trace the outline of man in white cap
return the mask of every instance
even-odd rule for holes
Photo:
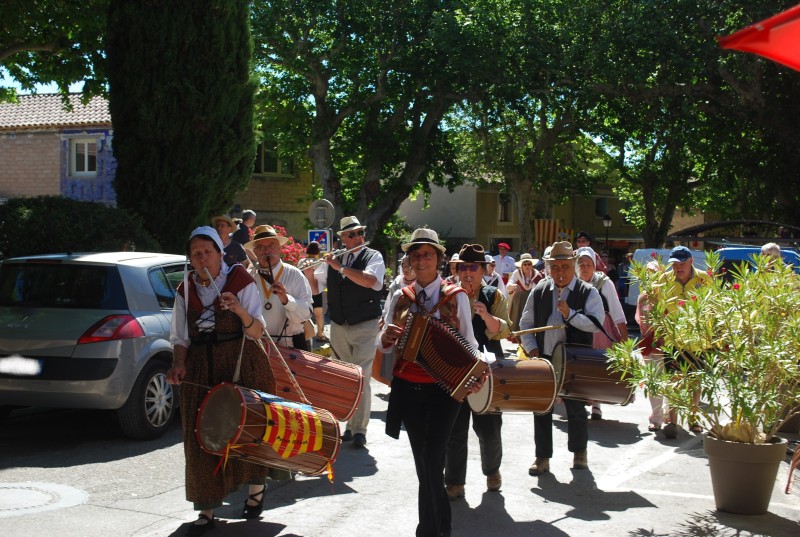
[[[564,326],[564,327],[521,336],[521,345],[528,356],[550,359],[557,343],[592,345],[594,332],[598,331],[604,320],[603,304],[597,289],[582,281],[576,277],[575,254],[569,242],[556,242],[543,259],[549,268],[551,277],[540,281],[528,296],[520,322],[520,329],[524,330],[546,326]],[[568,450],[574,453],[573,469],[588,469],[587,451],[588,437],[588,422],[584,401],[564,398],[568,421]],[[534,435],[536,459],[529,469],[529,475],[540,475],[549,471],[549,462],[553,452],[552,409],[549,413],[534,416]]]
[[[246,249],[254,253],[258,263],[251,268],[251,273],[255,279],[263,305],[263,315],[266,322],[266,330],[277,344],[288,347],[310,350],[304,331],[304,322],[310,318],[312,300],[310,286],[304,274],[294,266],[283,263],[281,259],[281,247],[288,242],[288,238],[277,234],[274,228],[268,225],[262,225],[255,228],[253,240],[244,245]]]
[[[490,254],[485,254],[485,272],[483,279],[486,284],[497,288],[506,299],[508,299],[508,294],[507,287],[502,277],[495,271],[496,265],[496,260]]]
[[[323,289],[327,284],[328,294],[328,312],[331,320],[330,333],[331,347],[340,359],[361,367],[365,380],[360,404],[347,424],[342,440],[347,441],[352,439],[354,448],[363,448],[366,444],[366,435],[371,409],[371,395],[370,380],[375,352],[375,339],[379,330],[379,322],[382,312],[380,301],[384,282],[385,269],[384,260],[379,252],[365,246],[365,228],[354,215],[341,218],[339,235],[347,253],[342,258],[329,254],[325,256],[325,263],[319,266],[315,274]]]

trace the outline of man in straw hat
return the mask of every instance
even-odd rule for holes
[[[469,424],[472,417],[473,428],[479,440],[482,471],[486,477],[487,491],[499,491],[502,483],[499,469],[502,461],[502,415],[498,413],[477,414],[472,411],[469,403],[463,401],[447,445],[445,480],[448,495],[451,501],[463,496],[467,469]],[[504,358],[501,341],[510,334],[507,300],[497,287],[487,285],[483,278],[489,258],[480,244],[464,244],[460,252],[457,267],[461,287],[467,292],[472,310],[471,324],[480,350],[492,353],[497,361]]]
[[[253,252],[258,262],[250,269],[256,281],[259,293],[263,303],[263,312],[267,331],[276,343],[283,346],[309,350],[305,337],[303,323],[311,317],[311,309],[312,299],[310,286],[304,274],[296,267],[283,263],[281,259],[281,247],[289,241],[287,237],[278,235],[274,228],[268,225],[260,225],[254,229],[253,239],[246,244],[245,248]]]
[[[362,370],[365,380],[360,404],[348,422],[342,440],[347,441],[352,439],[354,448],[363,448],[366,444],[366,436],[371,410],[371,394],[370,381],[375,351],[375,339],[379,329],[379,321],[382,312],[380,302],[384,281],[385,269],[384,260],[379,252],[365,246],[365,228],[354,215],[341,218],[339,235],[347,253],[342,256],[325,255],[325,262],[314,272],[323,290],[327,284],[328,294],[328,312],[331,320],[330,331],[331,348],[341,360],[358,365]]]
[[[419,522],[415,533],[416,537],[438,537],[451,534],[451,510],[443,479],[446,446],[461,403],[450,396],[417,362],[397,360],[394,369],[386,421],[386,433],[393,438],[399,438],[401,424],[405,429],[409,439],[419,482],[418,495]],[[403,244],[402,249],[410,259],[416,276],[415,284],[394,292],[387,309],[384,326],[379,336],[379,349],[387,353],[394,348],[402,334],[409,313],[427,313],[453,326],[474,350],[478,347],[470,320],[472,316],[468,296],[462,287],[445,282],[437,271],[446,262],[445,249],[439,242],[437,233],[433,230],[422,228],[414,231],[409,242]],[[484,378],[469,389],[476,391],[483,387]]]
[[[557,343],[592,345],[594,332],[598,331],[604,320],[603,304],[598,291],[576,277],[576,256],[569,242],[555,242],[544,258],[551,277],[538,283],[527,299],[520,322],[520,330],[548,326],[564,325],[564,327],[521,336],[521,345],[528,356],[550,359]],[[568,420],[568,450],[574,453],[573,469],[588,469],[587,451],[588,437],[587,414],[584,401],[564,398],[563,402],[566,408]],[[540,475],[549,471],[549,463],[553,451],[552,412],[534,416],[534,435],[536,459],[529,469],[529,475]]]

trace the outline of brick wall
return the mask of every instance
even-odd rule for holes
[[[243,209],[249,209],[255,211],[257,215],[257,225],[266,224],[276,224],[285,227],[288,234],[301,241],[307,240],[307,233],[304,223],[310,203],[309,198],[312,186],[312,175],[310,171],[304,171],[291,177],[264,175],[252,176],[247,189],[235,196],[234,203],[238,205]]]
[[[45,195],[58,195],[60,191],[61,140],[58,132],[24,132],[0,134],[0,197],[25,197]]]

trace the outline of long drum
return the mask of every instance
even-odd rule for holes
[[[227,383],[221,383],[210,390],[203,400],[197,418],[195,430],[201,449],[212,454],[271,467],[312,475],[323,474],[335,460],[338,454],[340,442],[338,421],[326,410],[287,401],[272,395]]]
[[[615,404],[626,405],[632,401],[635,393],[635,387],[631,387],[626,380],[621,379],[621,373],[608,370],[608,361],[604,350],[581,345],[567,345],[559,343],[554,347],[553,356],[558,357],[553,364],[564,363],[565,367],[560,395],[567,398]]]
[[[269,353],[276,384],[276,395],[288,400],[302,403],[308,401],[311,405],[330,411],[339,421],[347,421],[353,415],[362,397],[364,377],[362,370],[356,365],[294,348],[277,345],[283,359],[288,367],[295,382],[287,375],[281,364],[274,362],[277,358],[274,352]]]
[[[553,365],[550,361],[540,358],[534,358],[527,360],[515,360],[509,359],[499,360],[490,364],[491,377],[479,392],[470,395],[466,398],[472,410],[480,414],[495,412],[532,412],[536,414],[546,413],[551,410],[560,390],[564,368],[562,364]]]

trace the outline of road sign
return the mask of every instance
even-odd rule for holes
[[[318,242],[320,246],[320,250],[324,252],[329,252],[331,248],[331,241],[332,231],[329,229],[312,229],[308,231],[308,238],[309,242],[314,241]]]

